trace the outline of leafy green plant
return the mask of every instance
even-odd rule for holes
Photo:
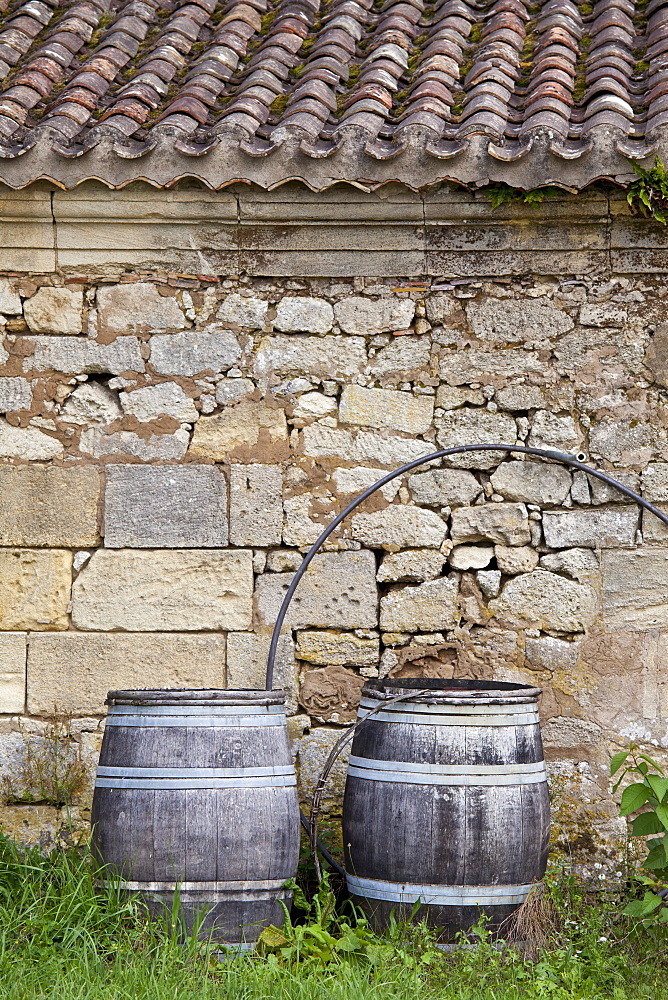
[[[559,188],[552,186],[539,187],[531,190],[522,190],[514,187],[504,182],[488,185],[482,192],[488,197],[492,210],[508,204],[525,204],[532,208],[536,208],[548,199],[554,198],[563,193]]]
[[[336,898],[330,887],[328,874],[323,872],[322,881],[310,903],[295,881],[290,879],[285,885],[293,890],[294,907],[304,914],[304,922],[293,922],[286,906],[282,903],[285,919],[281,929],[272,925],[264,929],[258,941],[257,953],[289,966],[299,963],[313,963],[324,966],[331,963],[363,960],[372,967],[392,960],[405,968],[413,968],[417,965],[428,965],[437,955],[434,935],[423,926],[410,927],[391,918],[388,936],[383,939],[374,933],[364,915],[349,903],[350,917],[337,913]],[[417,913],[418,905],[413,908],[412,918]]]
[[[632,159],[631,163],[639,179],[631,184],[627,192],[627,201],[633,214],[640,214],[646,217],[652,217],[665,226],[668,222],[668,170],[657,155],[654,167],[645,169]]]
[[[617,791],[626,776],[631,775],[639,779],[626,786],[621,796],[620,815],[626,817],[638,813],[632,821],[630,832],[633,837],[646,837],[648,853],[642,863],[642,868],[653,874],[639,876],[638,881],[645,889],[643,899],[631,901],[624,909],[625,914],[644,919],[648,918],[668,923],[668,834],[668,779],[660,765],[633,743],[629,748],[614,755],[610,765],[611,776],[619,775],[613,789]]]

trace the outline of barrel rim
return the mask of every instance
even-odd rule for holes
[[[255,705],[259,706],[284,705],[286,700],[286,692],[279,690],[270,691],[254,689],[158,688],[148,688],[146,689],[132,689],[110,690],[105,701],[106,705],[158,706],[201,705],[238,706]]]
[[[372,698],[380,702],[395,698],[399,695],[407,695],[415,691],[410,701],[418,703],[445,703],[471,705],[514,703],[529,701],[536,701],[542,692],[540,688],[515,682],[489,681],[461,678],[387,678],[367,680],[360,695]]]

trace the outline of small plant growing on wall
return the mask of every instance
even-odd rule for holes
[[[46,723],[43,734],[26,733],[22,730],[23,746],[21,755],[22,760],[14,774],[3,779],[5,802],[10,803],[33,804],[37,803],[58,806],[71,805],[86,785],[87,771],[83,758],[81,743],[73,737],[71,729],[72,718],[55,710]]]
[[[504,182],[489,185],[481,190],[489,200],[493,211],[504,205],[522,204],[534,209],[539,207],[545,201],[565,194],[564,190],[551,186],[546,186],[528,190],[518,189]]]
[[[637,162],[631,161],[638,178],[629,188],[627,192],[627,198],[632,214],[638,214],[653,218],[664,225],[668,223],[668,173],[665,166],[657,156],[654,167],[647,169],[641,167]]]
[[[637,918],[668,923],[668,820],[668,779],[660,765],[651,757],[632,744],[628,750],[621,751],[613,756],[610,767],[611,776],[619,775],[613,790],[617,790],[628,774],[638,779],[625,787],[622,794],[619,814],[625,818],[634,813],[638,813],[631,823],[631,836],[646,837],[647,855],[642,863],[642,869],[647,873],[640,876],[637,881],[645,888],[643,898],[633,901],[626,906],[624,912]]]

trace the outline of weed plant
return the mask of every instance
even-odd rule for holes
[[[2,798],[9,803],[38,803],[60,806],[72,804],[85,787],[88,771],[83,759],[81,743],[72,736],[71,727],[72,717],[55,709],[49,717],[42,734],[38,735],[21,731],[24,746],[22,763],[15,777],[3,777]]]
[[[38,849],[22,850],[0,837],[0,1000],[326,1000],[578,1000],[668,1000],[667,932],[662,927],[650,934],[642,924],[622,912],[630,890],[623,886],[589,895],[563,866],[553,867],[542,890],[533,894],[513,924],[504,929],[507,945],[494,941],[483,918],[453,952],[442,953],[426,923],[392,925],[385,936],[378,936],[349,902],[336,906],[326,883],[310,902],[299,897],[301,911],[265,935],[260,956],[221,959],[214,945],[183,935],[177,907],[161,921],[149,922],[141,906],[108,881],[103,884],[86,847],[74,847],[43,855]]]

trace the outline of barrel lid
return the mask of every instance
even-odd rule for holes
[[[416,693],[409,700],[421,703],[442,703],[471,705],[480,704],[511,704],[537,700],[542,692],[540,688],[511,682],[478,680],[458,678],[447,679],[437,678],[385,678],[366,681],[361,695],[382,701]]]
[[[213,705],[224,706],[254,706],[285,705],[286,692],[274,690],[270,691],[249,689],[191,689],[165,688],[163,689],[130,689],[109,691],[105,704],[111,705],[160,706]]]

